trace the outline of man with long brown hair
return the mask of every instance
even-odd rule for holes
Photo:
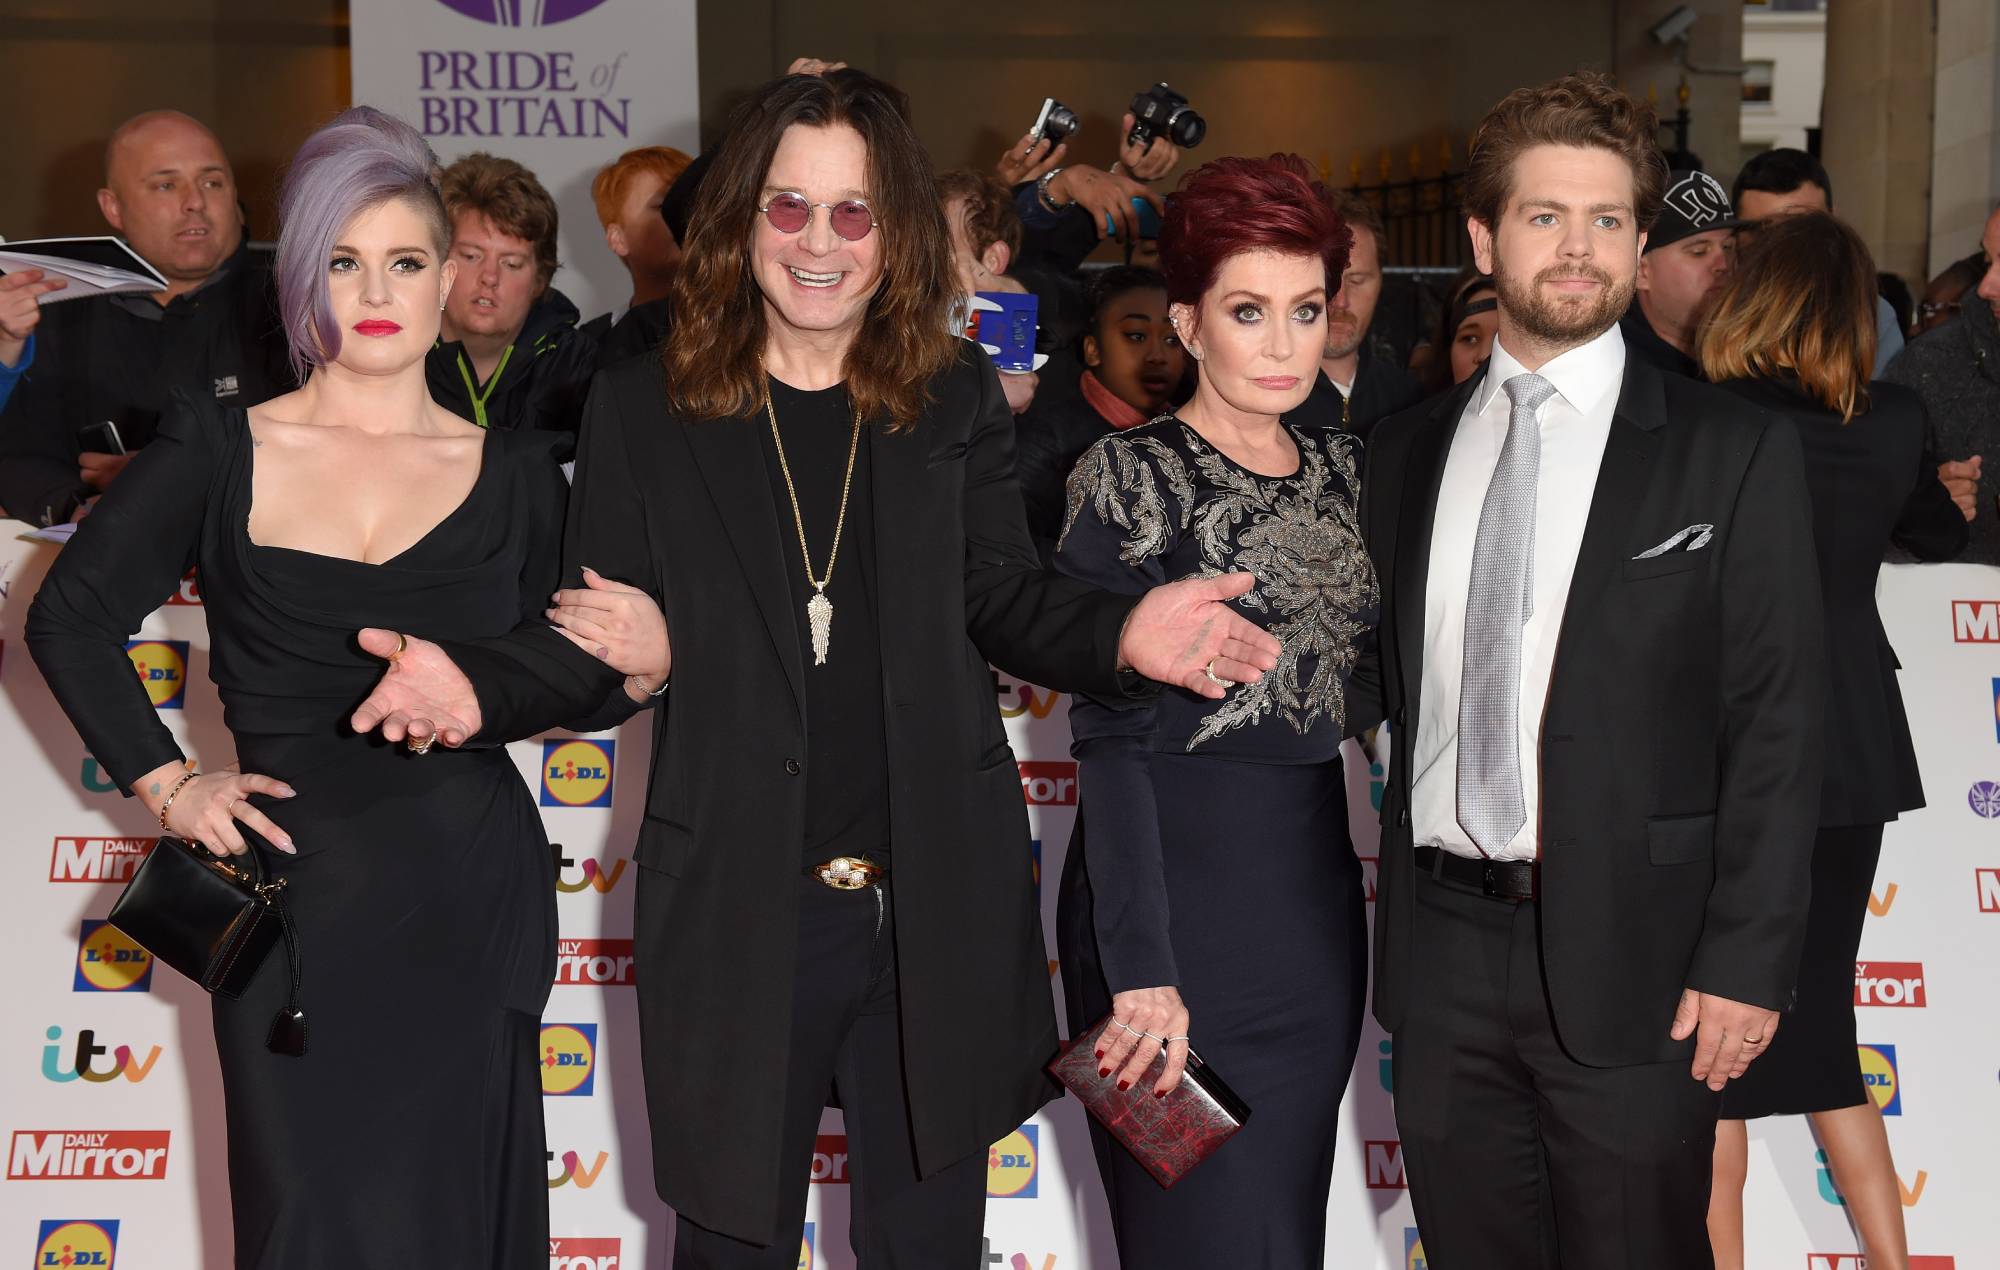
[[[855,1184],[851,1238],[862,1266],[972,1266],[979,1256],[988,1149],[1048,1099],[1056,1034],[1018,770],[993,705],[989,660],[1029,682],[1112,700],[1146,691],[1124,668],[1213,697],[1276,666],[1278,642],[1222,604],[1254,583],[1245,573],[1167,583],[1134,602],[1040,571],[1013,476],[1012,422],[990,361],[945,326],[955,286],[930,164],[887,84],[841,69],[767,84],[739,110],[702,185],[675,290],[665,364],[634,358],[599,376],[582,436],[566,553],[584,583],[560,594],[551,621],[490,645],[436,645],[370,630],[361,639],[393,664],[353,722],[419,748],[530,734],[596,708],[599,727],[657,701],[654,768],[639,838],[635,927],[644,1072],[657,1189],[678,1211],[677,1267],[790,1267],[796,1263],[815,1129],[831,1091],[845,1112]]]
[[[1705,1216],[1720,1091],[1761,1053],[1793,1000],[1821,772],[1819,729],[1825,691],[1821,603],[1799,442],[1792,430],[1729,395],[1631,357],[1618,330],[1666,177],[1651,115],[1598,75],[1578,74],[1504,98],[1475,132],[1465,186],[1474,257],[1497,284],[1499,328],[1488,367],[1452,392],[1377,428],[1361,515],[1383,591],[1382,686],[1394,747],[1382,809],[1374,1011],[1394,1036],[1394,1083],[1402,1156],[1427,1254],[1436,1270],[1709,1266]]]

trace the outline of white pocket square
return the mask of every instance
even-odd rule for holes
[[[1638,560],[1654,558],[1674,551],[1691,552],[1704,548],[1712,537],[1715,526],[1711,524],[1694,524],[1680,530],[1661,543],[1632,558]]]

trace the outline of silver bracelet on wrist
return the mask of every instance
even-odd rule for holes
[[[646,689],[642,677],[635,674],[627,677],[628,683],[639,687],[642,693],[649,697],[656,698],[663,696],[666,692],[670,684],[670,679],[664,679],[658,689]]]
[[[1036,182],[1036,199],[1044,209],[1052,213],[1060,213],[1068,204],[1059,205],[1053,202],[1048,192],[1050,184],[1055,177],[1065,170],[1063,167],[1056,167],[1043,174]]]

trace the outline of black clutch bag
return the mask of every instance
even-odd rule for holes
[[[305,1051],[305,1018],[300,1002],[300,963],[297,939],[284,901],[285,879],[265,881],[255,852],[233,859],[219,858],[198,844],[164,835],[140,865],[111,910],[107,921],[142,946],[149,954],[212,993],[236,1000],[279,941],[285,943],[290,975],[290,999],[273,1020],[266,1046],[276,1053],[302,1057]]]

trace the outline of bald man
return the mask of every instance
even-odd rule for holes
[[[42,311],[33,360],[0,414],[0,508],[14,518],[42,525],[74,520],[151,438],[174,388],[235,405],[250,406],[293,387],[267,257],[248,248],[232,169],[218,139],[204,124],[178,111],[149,111],[115,129],[106,147],[105,186],[96,196],[103,219],[168,280],[168,289],[153,294],[71,299]]]

